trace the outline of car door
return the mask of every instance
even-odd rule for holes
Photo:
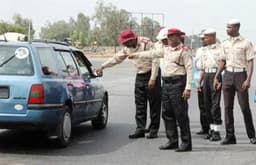
[[[73,120],[79,121],[83,120],[83,112],[86,108],[85,96],[84,91],[86,89],[86,85],[82,79],[74,58],[73,57],[71,52],[69,51],[58,51],[59,53],[59,59],[60,57],[63,61],[62,71],[66,82],[67,82],[67,88],[71,97],[72,97],[73,105]]]
[[[86,87],[84,90],[87,105],[86,112],[85,110],[83,114],[84,114],[85,118],[91,118],[96,116],[101,107],[102,100],[104,91],[103,90],[96,75],[94,75],[91,69],[91,65],[82,52],[78,51],[73,51],[73,52],[78,63],[81,74],[86,86]]]

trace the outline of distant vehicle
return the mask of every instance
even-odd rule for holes
[[[106,127],[108,119],[108,93],[104,88],[100,79],[100,75],[96,75],[92,69],[92,65],[88,59],[84,56],[83,52],[64,43],[54,42],[45,42],[41,41],[33,42],[3,42],[0,42],[0,128],[4,128],[8,129],[33,127],[47,131],[49,137],[54,137],[58,145],[64,147],[69,144],[73,125],[79,124],[85,121],[91,121],[93,128],[102,129]]]

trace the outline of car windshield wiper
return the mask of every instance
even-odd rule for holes
[[[10,61],[16,56],[14,55],[12,56],[6,60],[2,63],[1,62],[0,67],[4,66],[6,64]]]

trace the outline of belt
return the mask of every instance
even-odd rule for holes
[[[175,75],[177,76],[167,77],[162,77],[162,80],[166,83],[175,83],[181,81],[186,81],[186,75]]]
[[[226,70],[230,72],[242,72],[246,71],[246,68],[242,68],[232,67],[227,67]]]
[[[207,73],[216,73],[217,72],[217,68],[206,68],[205,71]]]
[[[144,76],[151,75],[151,70],[147,71],[149,72],[141,73],[137,73],[138,76]]]

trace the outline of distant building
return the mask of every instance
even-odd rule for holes
[[[23,41],[27,40],[27,36],[21,33],[12,32],[8,32],[6,33],[5,33],[1,35],[0,36],[0,40],[15,41]]]

